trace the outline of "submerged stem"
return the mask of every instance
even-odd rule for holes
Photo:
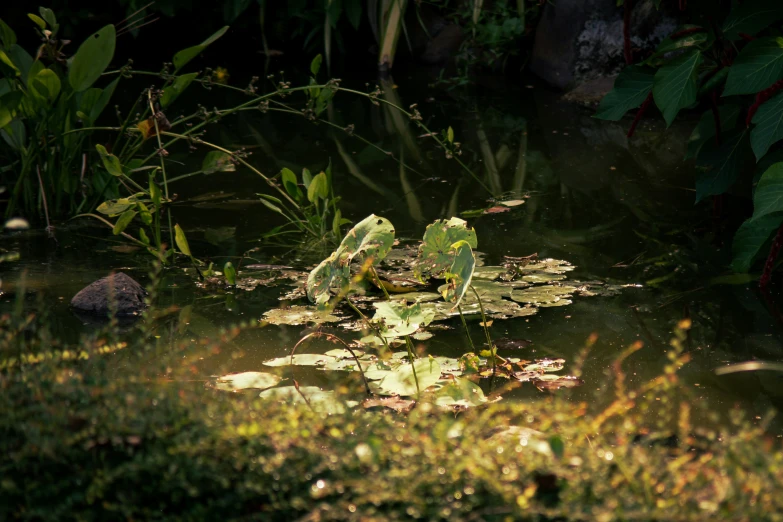
[[[475,352],[475,348],[465,319],[460,304],[457,304],[457,308],[468,340],[472,351]]]
[[[470,285],[471,290],[473,291],[478,301],[482,318],[482,322],[484,329],[492,361],[493,375],[494,376],[497,370],[496,365],[496,358],[495,349],[488,329],[486,316],[484,310],[482,301],[474,286]]]

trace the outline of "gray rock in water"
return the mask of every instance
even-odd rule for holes
[[[74,296],[70,304],[77,311],[103,316],[107,316],[113,312],[118,316],[131,316],[140,314],[145,309],[144,298],[146,294],[144,288],[131,277],[123,273],[116,273],[100,279],[85,287]]]

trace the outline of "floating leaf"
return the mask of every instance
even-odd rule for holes
[[[465,408],[478,406],[487,402],[487,399],[482,390],[478,385],[465,378],[458,378],[451,381],[436,392],[435,397],[435,404],[441,407],[448,408]]]
[[[341,320],[340,316],[333,315],[329,310],[319,310],[315,307],[309,306],[297,306],[299,305],[286,308],[277,308],[264,312],[263,319],[271,324],[280,325],[300,325],[312,323],[317,324],[328,322],[337,322]]]
[[[382,395],[390,395],[411,396],[417,394],[417,386],[416,382],[418,379],[418,389],[422,392],[440,380],[441,373],[440,366],[436,360],[428,358],[416,360],[413,365],[408,363],[401,365],[380,380],[369,383],[371,388],[376,393]],[[416,376],[414,379],[414,367]]]
[[[307,404],[315,411],[321,413],[334,414],[346,412],[346,408],[351,408],[359,404],[357,401],[345,400],[340,399],[333,391],[324,391],[317,387],[313,386],[300,386],[298,389],[293,386],[271,388],[261,392],[259,396],[264,399],[273,400],[284,402],[291,404]]]
[[[337,358],[323,354],[314,354],[305,353],[301,354],[294,354],[293,357],[290,356],[286,356],[268,360],[262,363],[266,366],[275,367],[279,367],[292,365],[299,366],[323,366],[330,362],[334,361]]]
[[[278,375],[260,372],[250,371],[218,377],[214,387],[217,389],[227,391],[233,391],[245,389],[263,389],[270,388],[277,385],[282,379]]]
[[[116,36],[114,25],[107,25],[89,37],[82,44],[72,58],[68,73],[69,83],[75,92],[84,91],[93,85],[109,65],[114,55]]]
[[[414,333],[417,330],[422,326],[428,325],[433,319],[435,314],[432,310],[423,310],[420,304],[414,304],[409,306],[398,302],[390,301],[385,301],[374,303],[376,312],[372,320],[377,323],[381,323],[386,328],[382,333],[383,337],[400,337]]]
[[[415,400],[403,399],[400,397],[385,397],[377,398],[374,397],[365,399],[362,403],[363,409],[372,410],[378,408],[383,408],[390,409],[399,413],[407,413],[411,411],[416,402]]]

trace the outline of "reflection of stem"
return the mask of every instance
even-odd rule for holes
[[[477,137],[479,142],[480,150],[482,156],[485,164],[490,186],[492,190],[493,195],[498,195],[503,192],[502,185],[494,154],[492,150],[487,136],[482,125],[480,122],[477,132]]]
[[[469,330],[461,308],[461,305],[458,304],[457,306],[462,323],[467,337],[472,351],[475,352],[475,347],[471,338]]]
[[[527,160],[526,156],[527,152],[527,131],[526,126],[520,137],[518,159],[512,186],[512,190],[516,193],[517,196],[521,196],[525,181],[527,166]]]
[[[403,190],[403,194],[411,216],[414,221],[419,222],[424,221],[424,218],[421,206],[416,195],[415,189],[411,185],[407,177],[404,164],[402,161],[404,158],[403,147],[400,145],[400,156],[401,160],[399,166],[399,170],[400,182]]]
[[[478,293],[475,288],[471,284],[470,288],[474,293],[478,301],[482,318],[482,322],[484,329],[490,353],[492,357],[493,377],[496,372],[496,355],[492,340],[488,329],[486,316],[484,310],[482,301]]]

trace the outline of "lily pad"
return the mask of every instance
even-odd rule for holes
[[[295,354],[291,356],[280,357],[263,362],[265,366],[277,367],[293,365],[300,366],[323,366],[337,359],[328,355],[320,354]]]
[[[227,391],[233,391],[252,388],[261,389],[270,388],[277,385],[282,379],[278,375],[267,373],[250,371],[222,376],[218,378],[214,385],[216,389]]]
[[[411,334],[417,331],[419,327],[428,325],[435,317],[434,311],[427,309],[422,309],[421,305],[417,303],[409,306],[402,303],[391,301],[373,303],[376,311],[372,321],[380,324],[385,328],[382,332],[382,336],[386,338],[396,337],[400,337]]]
[[[454,408],[464,408],[477,406],[486,403],[487,399],[481,388],[476,384],[465,378],[458,378],[445,385],[441,389],[436,392],[435,404],[441,407],[453,409]]]
[[[264,320],[271,324],[280,325],[301,325],[310,323],[319,324],[329,322],[337,322],[342,319],[328,310],[319,310],[315,307],[311,306],[301,306],[297,305],[286,308],[278,308],[265,312],[263,316]]]
[[[271,388],[260,393],[259,397],[271,400],[275,400],[291,404],[298,404],[307,403],[316,412],[329,414],[344,413],[347,408],[352,408],[359,404],[357,401],[343,400],[337,396],[334,391],[326,391],[314,386],[300,386],[298,390],[293,386],[287,386],[283,387]]]
[[[416,360],[413,365],[409,364],[402,364],[378,381],[371,382],[370,387],[373,392],[382,395],[392,395],[409,396],[416,395],[418,391],[423,391],[440,380],[441,374],[440,366],[436,360],[429,358]],[[418,379],[418,390],[416,382]]]

